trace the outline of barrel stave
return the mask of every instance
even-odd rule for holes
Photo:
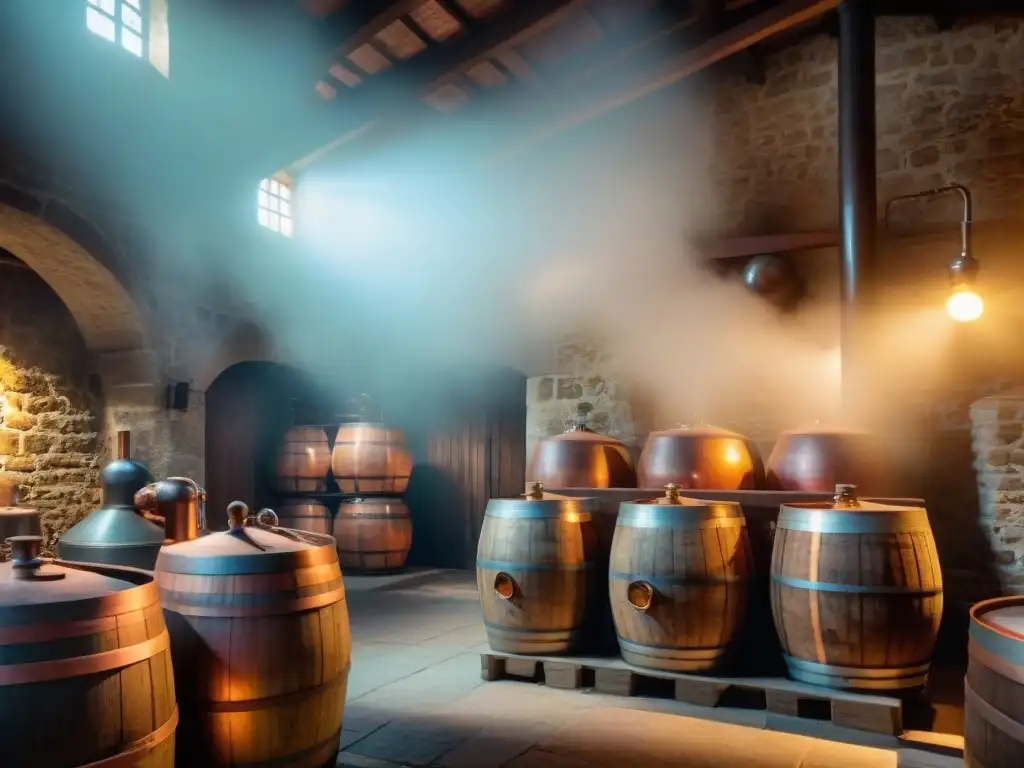
[[[277,455],[277,482],[280,490],[291,492],[323,492],[327,486],[327,474],[330,467],[331,453],[327,436],[322,428],[309,426],[299,426],[291,429],[286,433]]]
[[[595,533],[589,519],[582,522],[570,517],[524,518],[488,516],[484,519],[478,550],[477,577],[485,624],[491,646],[495,650],[514,653],[559,653],[577,650],[581,645],[594,602],[596,541]],[[511,599],[504,600],[495,593],[495,581],[501,573],[511,575],[517,587]]]
[[[331,455],[330,467],[341,492],[351,494],[401,494],[406,491],[411,473],[413,461],[405,443],[405,436],[403,432],[378,425],[364,424],[350,424],[339,427]]]
[[[774,623],[791,672],[795,678],[836,687],[885,690],[920,687],[925,681],[942,614],[942,579],[934,539],[929,529],[891,533],[833,533],[786,529],[784,520],[777,531],[772,559],[771,601]]]

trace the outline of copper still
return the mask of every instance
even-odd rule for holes
[[[650,432],[637,467],[639,488],[657,488],[672,484],[684,489],[733,490],[751,490],[763,488],[765,480],[764,465],[756,445],[743,435],[711,426],[681,427],[674,429]]]
[[[885,459],[877,439],[867,432],[843,428],[815,427],[784,432],[778,438],[768,460],[766,481],[769,490],[778,490],[831,493],[839,482],[855,485],[866,495],[883,495],[889,492]]]
[[[549,488],[635,488],[637,484],[636,473],[628,450],[622,442],[594,431],[587,426],[588,415],[593,409],[591,403],[579,403],[576,422],[563,434],[541,440],[535,448],[529,464],[527,475]]]
[[[189,478],[183,477],[171,477],[148,485],[138,491],[134,497],[134,506],[147,519],[163,527],[166,543],[175,543],[195,539],[206,530],[205,509],[206,491]]]
[[[152,570],[161,545],[165,538],[164,529],[137,512],[134,506],[134,497],[139,490],[154,481],[146,466],[130,459],[130,433],[122,430],[118,435],[117,459],[109,463],[101,472],[102,507],[68,530],[61,538],[58,545],[59,557],[69,561],[126,566]]]

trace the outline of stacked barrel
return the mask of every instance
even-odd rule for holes
[[[412,460],[403,431],[381,423],[362,421],[363,406],[360,415],[346,418],[339,426],[295,426],[286,433],[277,456],[278,490],[285,499],[278,509],[282,526],[334,536],[336,543],[342,569],[367,573],[384,573],[401,569],[405,564],[412,544],[412,522],[403,498],[411,476]],[[333,446],[329,441],[328,434],[334,434]],[[329,506],[337,503],[333,514]]]

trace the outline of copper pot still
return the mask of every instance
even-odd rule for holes
[[[713,426],[682,426],[675,429],[651,432],[647,439],[637,467],[639,488],[662,488],[671,484],[683,489],[726,490],[754,490],[764,488],[765,478],[764,465],[756,445],[743,435]]]
[[[636,488],[636,473],[628,450],[622,442],[594,431],[587,426],[588,415],[593,409],[592,404],[584,402],[578,405],[576,422],[563,434],[541,440],[535,448],[526,474],[548,488]]]
[[[145,517],[163,527],[167,543],[189,541],[197,538],[207,530],[205,511],[206,491],[189,478],[181,477],[171,477],[145,486],[135,494],[134,500],[135,508]]]
[[[815,427],[784,432],[778,438],[769,457],[766,474],[767,488],[773,490],[830,493],[841,483],[855,485],[864,495],[883,495],[889,492],[887,464],[879,442],[875,436],[865,431],[836,427]]]

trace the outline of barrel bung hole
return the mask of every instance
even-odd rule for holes
[[[504,600],[510,600],[516,595],[516,584],[512,577],[506,573],[500,573],[495,577],[494,586],[494,590],[497,596]]]

